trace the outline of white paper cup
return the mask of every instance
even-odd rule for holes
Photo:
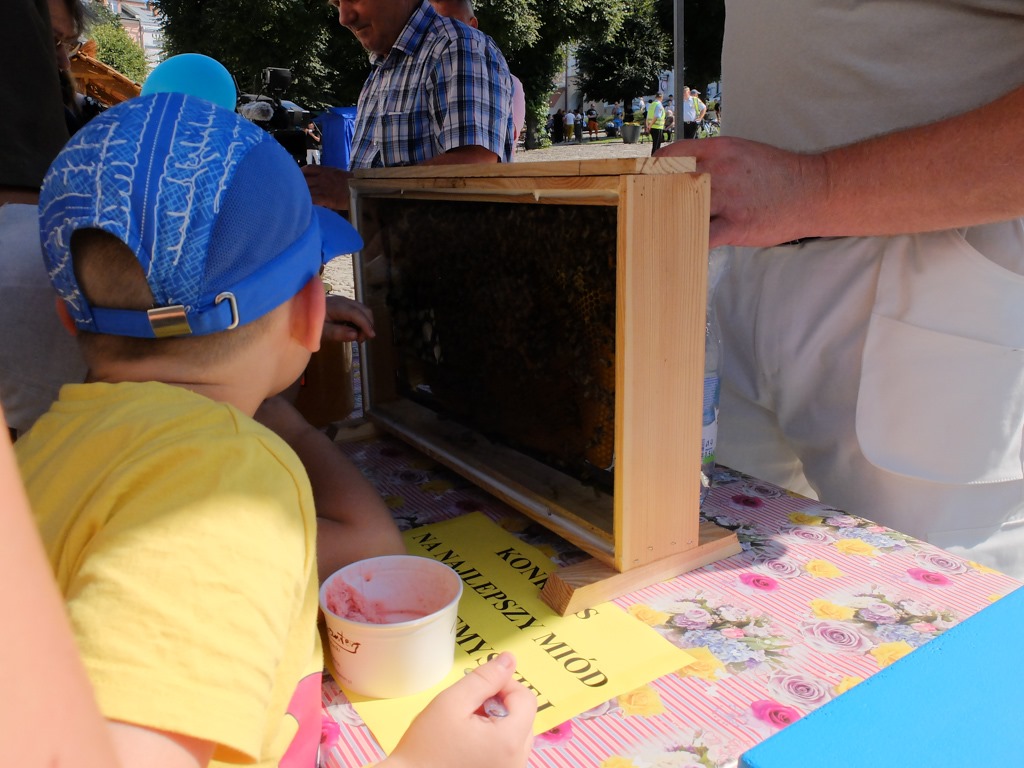
[[[450,567],[429,558],[407,555],[393,555],[371,558],[353,563],[335,572],[321,585],[319,601],[326,620],[331,656],[339,682],[348,690],[371,698],[389,698],[410,695],[427,689],[445,678],[453,665],[458,604],[463,588],[461,579]]]

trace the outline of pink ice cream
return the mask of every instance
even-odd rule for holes
[[[340,617],[353,621],[376,624],[389,624],[410,621],[428,615],[429,611],[420,611],[404,609],[387,605],[383,600],[368,600],[365,595],[352,585],[347,583],[340,578],[336,578],[329,584],[325,594],[325,600],[328,610]],[[367,574],[366,581],[372,580],[372,574]]]

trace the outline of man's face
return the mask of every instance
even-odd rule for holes
[[[71,46],[75,44],[77,36],[74,21],[63,0],[49,0],[48,4],[55,47],[55,52],[58,69],[62,71],[67,71],[71,68],[68,53]]]
[[[418,0],[330,0],[330,4],[338,10],[340,24],[350,30],[364,48],[369,52],[385,57],[393,46],[402,30],[418,4]]]

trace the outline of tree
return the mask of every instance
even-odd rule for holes
[[[684,27],[683,51],[685,72],[675,80],[680,85],[691,84],[702,89],[721,78],[721,54],[725,15],[724,0],[640,0],[632,10],[623,25],[608,44],[599,40],[582,40],[577,56],[580,69],[579,83],[588,96],[609,101],[622,100],[627,110],[634,96],[656,92],[659,73],[674,66],[673,36],[675,5],[682,3]]]
[[[262,0],[258,3],[241,3],[236,0],[153,0],[164,19],[163,26],[167,53],[171,55],[188,52],[202,53],[220,61],[235,78],[241,91],[258,93],[262,86],[262,71],[270,66],[292,70],[294,80],[284,96],[309,109],[318,109],[331,105],[355,104],[362,84],[369,70],[368,56],[352,35],[339,27],[336,12],[322,0]]]
[[[137,83],[141,83],[148,74],[148,66],[143,49],[132,39],[121,25],[116,14],[97,2],[91,9],[95,14],[95,20],[89,30],[89,36],[97,43],[97,59]]]
[[[538,127],[547,116],[554,77],[563,65],[566,43],[581,39],[607,40],[617,32],[634,0],[479,0],[473,4],[482,29],[494,38],[506,57],[511,71],[522,80],[527,102],[526,147],[531,148],[539,146]]]
[[[580,42],[577,52],[579,70],[578,81],[581,89],[588,97],[611,102],[621,100],[628,115],[635,97],[656,92],[659,73],[672,66],[672,38],[659,23],[656,0],[637,0],[613,37],[608,41],[589,39]]]

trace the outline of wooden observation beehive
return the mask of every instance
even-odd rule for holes
[[[365,242],[357,278],[360,296],[374,311],[377,336],[363,351],[364,408],[368,419],[427,453],[586,551],[593,559],[557,570],[548,580],[541,596],[563,615],[739,552],[736,536],[698,518],[709,209],[709,178],[695,173],[692,157],[498,165],[421,166],[357,172],[352,182],[352,217]]]

